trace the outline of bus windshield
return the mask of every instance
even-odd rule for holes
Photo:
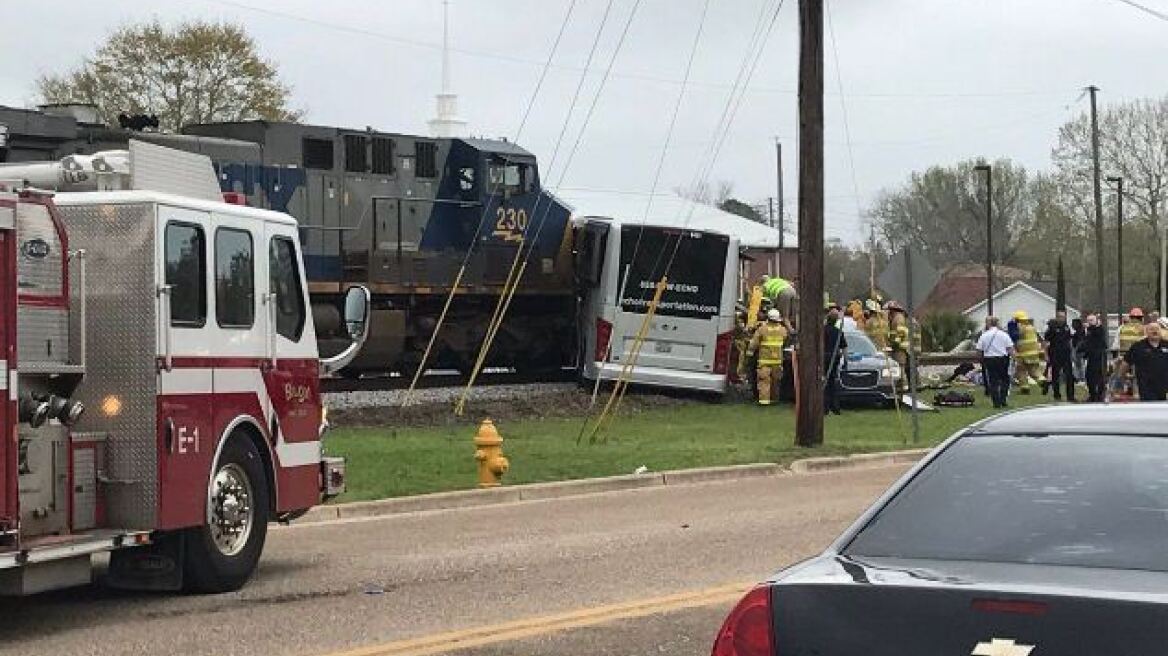
[[[666,289],[656,310],[657,315],[704,319],[718,316],[720,312],[729,237],[720,234],[657,227],[623,226],[621,236],[620,276],[622,285],[621,309],[626,312],[645,314],[651,304],[657,284],[664,274],[668,278]]]

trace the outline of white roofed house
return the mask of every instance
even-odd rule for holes
[[[1019,310],[1025,311],[1033,320],[1036,327],[1042,329],[1048,320],[1054,318],[1056,310],[1056,298],[1038,287],[1047,285],[1040,283],[1035,283],[1021,280],[1011,284],[995,293],[994,298],[994,313],[1002,319],[1003,325],[1010,319],[1013,313]],[[961,312],[979,327],[983,326],[987,313],[987,302],[983,300]],[[1066,309],[1069,320],[1079,317],[1081,312],[1068,305]]]

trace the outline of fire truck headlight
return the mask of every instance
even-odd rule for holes
[[[103,398],[100,406],[100,410],[105,417],[110,418],[120,415],[122,408],[122,403],[120,399],[117,395],[108,395]]]
[[[85,406],[80,402],[72,400],[68,400],[64,409],[58,419],[66,426],[73,426],[79,421],[85,410]]]
[[[36,428],[44,424],[49,417],[50,407],[47,402],[37,400],[27,396],[20,399],[18,406],[18,417],[19,421],[28,423],[32,427]]]

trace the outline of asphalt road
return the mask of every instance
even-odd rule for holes
[[[273,529],[257,577],[240,593],[203,597],[118,593],[98,586],[26,599],[0,601],[0,654],[59,654],[376,655],[454,653],[460,656],[518,654],[708,654],[712,637],[739,589],[823,547],[905,468],[898,466],[799,476],[791,475],[726,483],[655,488],[557,500]]]

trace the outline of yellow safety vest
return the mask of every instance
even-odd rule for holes
[[[1119,349],[1121,353],[1127,352],[1133,345],[1144,337],[1144,329],[1142,324],[1134,321],[1128,321],[1120,327],[1118,336],[1119,342]]]
[[[887,334],[888,345],[894,352],[907,352],[909,335],[907,325],[901,324],[894,327],[890,327]]]
[[[1024,362],[1031,363],[1039,361],[1041,358],[1038,335],[1037,331],[1033,325],[1029,323],[1020,323],[1019,327],[1020,335],[1018,344],[1016,345],[1018,358]]]
[[[886,321],[881,314],[874,314],[865,321],[864,330],[867,335],[877,347],[881,350],[885,349],[888,344],[888,326]]]
[[[787,335],[787,330],[780,324],[773,324],[768,322],[760,327],[754,338],[757,349],[759,366],[777,366],[782,364],[782,351]]]

